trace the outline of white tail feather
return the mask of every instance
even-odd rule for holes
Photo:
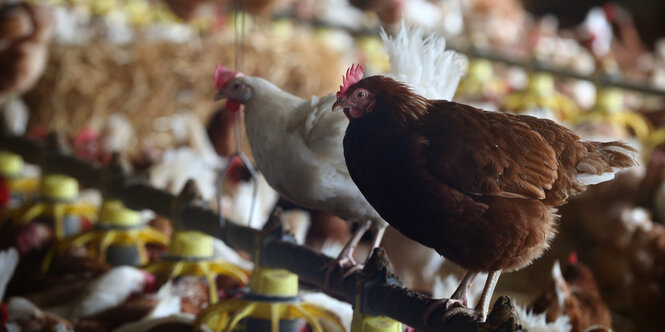
[[[407,84],[417,93],[428,99],[437,99],[452,100],[460,80],[467,70],[467,58],[451,50],[446,50],[446,39],[433,34],[425,37],[422,28],[408,27],[403,22],[400,31],[392,38],[382,28],[381,35],[386,51],[389,55],[391,70],[388,76],[396,80]]]

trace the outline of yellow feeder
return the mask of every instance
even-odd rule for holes
[[[575,121],[577,123],[587,122],[606,123],[614,124],[630,128],[636,137],[642,142],[647,142],[649,136],[654,129],[650,121],[641,114],[626,109],[623,104],[623,95],[620,89],[616,88],[604,88],[599,90],[596,97],[596,105],[592,109],[585,113],[580,115]]]
[[[249,283],[249,272],[235,265],[213,257],[213,243],[212,237],[203,233],[194,231],[176,231],[172,237],[167,254],[159,261],[150,264],[145,268],[147,272],[155,274],[167,275],[169,279],[184,275],[191,275],[205,277],[209,286],[210,298],[210,302],[214,303],[218,301],[218,295],[216,285],[215,277],[220,274],[229,276],[243,284]]]
[[[354,313],[351,325],[351,332],[402,332],[402,324],[394,319],[384,316],[372,316],[372,315],[357,313],[355,310]]]
[[[252,275],[249,292],[242,297],[225,301],[211,306],[199,313],[196,318],[194,325],[200,330],[202,325],[206,325],[217,332],[224,331],[253,331],[269,329],[273,332],[298,330],[300,319],[304,319],[312,328],[314,332],[324,332],[318,320],[320,318],[328,319],[341,329],[345,329],[337,316],[328,310],[312,304],[302,303],[298,295],[298,276],[286,270],[265,268],[256,265]],[[239,323],[244,319],[244,329]]]
[[[6,151],[0,151],[0,176],[4,181],[10,196],[6,206],[5,207],[11,209],[25,200],[30,198],[37,190],[38,181],[35,179],[21,177],[24,164],[22,157],[16,154]],[[5,218],[0,216],[0,226]]]
[[[533,73],[529,76],[529,80],[525,90],[511,94],[504,99],[503,104],[504,110],[519,114],[534,110],[545,110],[552,111],[557,119],[561,121],[573,119],[577,112],[576,104],[569,98],[562,94],[556,91],[553,76],[547,73]]]
[[[18,208],[10,211],[2,216],[1,223],[11,218],[15,226],[24,226],[37,218],[44,217],[53,219],[55,235],[58,240],[62,239],[66,236],[76,234],[78,230],[66,229],[66,225],[65,221],[67,217],[83,217],[92,222],[95,218],[95,207],[89,204],[76,202],[78,195],[78,182],[73,178],[63,175],[44,175],[39,184],[39,190],[37,199],[33,202],[29,202]]]
[[[111,200],[104,203],[101,208],[98,222],[92,231],[62,240],[46,257],[42,266],[42,272],[48,270],[52,256],[56,254],[60,255],[66,252],[67,248],[85,246],[90,256],[96,258],[102,262],[107,262],[107,254],[110,247],[119,249],[128,248],[134,249],[138,255],[138,260],[132,265],[143,265],[148,263],[148,255],[146,249],[146,244],[168,245],[169,238],[165,235],[149,226],[141,224],[139,212],[126,208],[122,202],[117,200]],[[112,265],[118,265],[127,264],[127,262],[111,262]]]
[[[507,87],[502,80],[495,77],[493,71],[492,64],[489,60],[476,58],[471,60],[469,64],[469,68],[467,73],[462,79],[456,91],[456,98],[472,101],[477,100],[492,100],[504,95],[507,91]]]

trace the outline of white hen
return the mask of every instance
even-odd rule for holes
[[[147,273],[139,269],[128,266],[122,266],[113,268],[89,284],[81,296],[68,303],[54,307],[46,309],[47,311],[62,317],[70,317],[75,318],[88,317],[115,307],[122,303],[133,293],[143,291],[148,284],[153,282]]]
[[[219,65],[215,72],[215,84],[218,92],[214,99],[227,98],[227,110],[238,110],[240,104],[244,104],[247,136],[257,165],[270,185],[286,198],[303,206],[333,214],[360,225],[334,263],[346,268],[356,265],[352,255],[362,235],[371,227],[374,234],[373,246],[377,247],[387,224],[369,204],[351,179],[344,160],[342,142],[348,121],[344,117],[342,113],[330,111],[337,97],[332,93],[320,98],[316,97],[306,100],[283,91],[272,83],[259,77],[244,76]],[[394,39],[382,34],[390,60],[392,69],[391,76],[408,84],[427,97],[450,100],[464,71],[463,58],[450,51],[445,51],[445,39],[433,37],[424,38],[422,30],[406,28],[403,23],[402,29]]]

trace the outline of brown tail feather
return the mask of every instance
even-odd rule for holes
[[[618,141],[612,141],[614,142],[599,143],[595,142],[597,151],[602,155],[602,159],[609,167],[616,168],[626,168],[638,165],[637,157],[638,153],[635,149],[625,143]]]
[[[600,183],[614,178],[614,173],[624,168],[635,166],[639,163],[636,161],[637,151],[623,142],[615,141],[613,142],[584,142],[588,150],[581,161],[576,166],[578,173],[577,180],[584,185]]]

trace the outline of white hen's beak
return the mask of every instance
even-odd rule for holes
[[[227,98],[226,89],[227,88],[222,88],[215,94],[213,99],[214,101],[218,101],[218,100]]]

